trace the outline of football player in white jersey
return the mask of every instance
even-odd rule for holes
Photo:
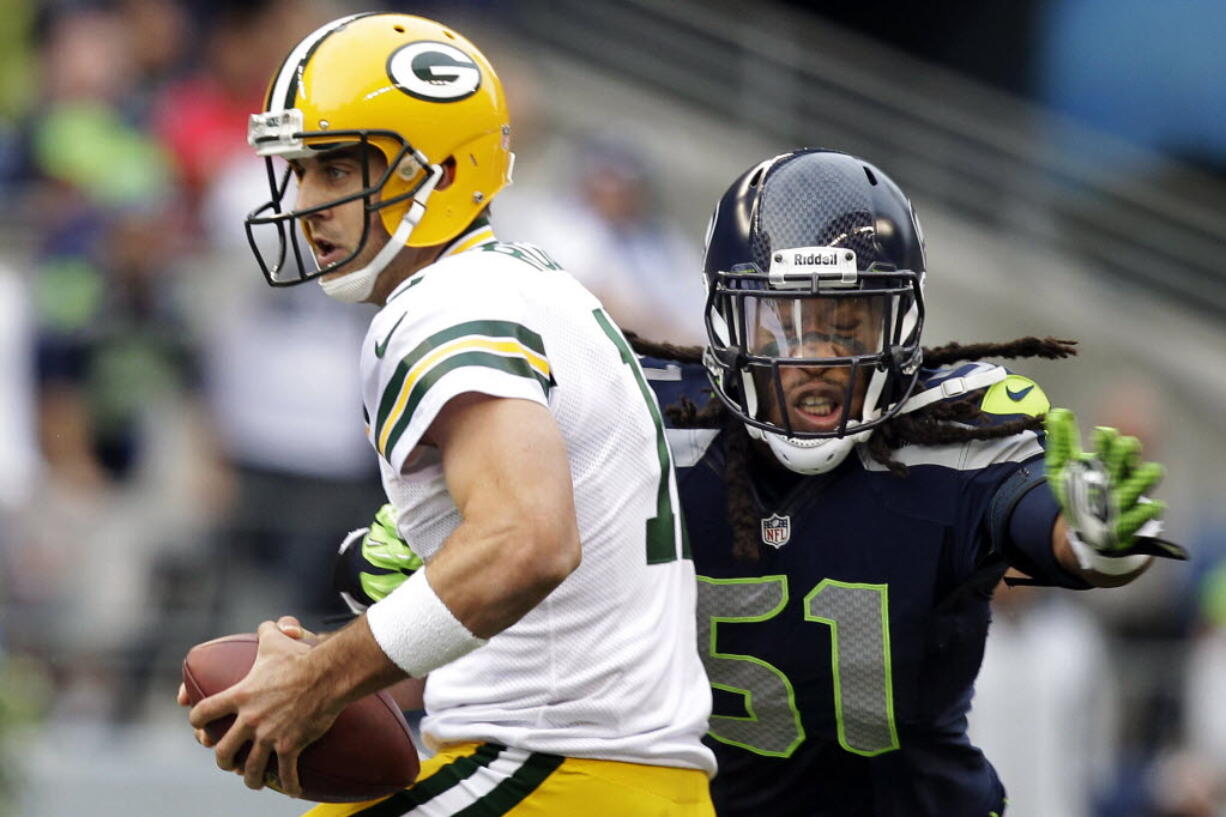
[[[189,717],[194,728],[229,714],[238,719],[214,748],[217,762],[259,789],[274,772],[282,791],[299,794],[296,763],[300,750],[325,731],[343,705],[377,689],[429,674],[423,735],[432,751],[414,788],[375,803],[319,805],[312,815],[481,814],[708,815],[713,755],[701,742],[710,708],[710,693],[695,646],[695,578],[678,506],[675,474],[657,405],[629,346],[595,299],[535,246],[498,243],[488,220],[488,203],[510,180],[509,124],[501,84],[484,56],[466,39],[442,25],[409,15],[374,13],[344,17],[317,30],[293,49],[272,80],[263,112],[252,116],[248,141],[267,162],[272,199],[246,219],[253,249],[270,284],[277,286],[317,279],[332,298],[379,305],[361,352],[367,434],[377,452],[398,531],[426,566],[351,623],[310,650],[270,621],[260,625],[260,657],[243,682],[194,706]],[[241,767],[237,752],[248,741],[253,746]],[[300,229],[310,252],[295,241]]]

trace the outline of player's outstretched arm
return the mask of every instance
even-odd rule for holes
[[[1098,586],[1120,586],[1141,575],[1155,556],[1182,559],[1187,557],[1182,548],[1159,538],[1165,503],[1145,496],[1159,483],[1165,471],[1160,464],[1142,461],[1140,441],[1106,426],[1094,429],[1091,452],[1082,450],[1076,418],[1070,410],[1054,408],[1047,414],[1045,425],[1047,434],[1046,463],[1047,479],[1062,509],[1053,531],[1053,551],[1064,568]]]

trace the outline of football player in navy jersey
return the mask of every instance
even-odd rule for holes
[[[991,592],[1010,566],[1038,583],[1079,589],[1128,583],[1147,568],[1154,555],[1182,557],[1181,549],[1158,538],[1163,503],[1145,496],[1161,479],[1162,467],[1141,461],[1139,441],[1097,428],[1089,452],[1082,451],[1072,413],[1051,407],[1038,384],[981,358],[1065,357],[1074,353],[1073,342],[1029,337],[1006,343],[922,348],[925,263],[922,233],[908,199],[882,171],[858,158],[832,151],[803,150],[767,159],[740,176],[718,203],[708,231],[706,259],[708,346],[699,350],[634,339],[649,381],[666,411],[679,491],[699,580],[698,644],[716,697],[708,737],[720,763],[711,791],[720,817],[991,817],[1005,812],[1005,787],[966,733],[966,718],[987,635]],[[339,585],[368,604],[396,571],[404,544],[377,521],[367,534],[354,536],[339,563]]]
[[[716,699],[708,737],[721,765],[711,789],[720,816],[791,815],[987,817],[1005,812],[1006,792],[987,759],[967,740],[966,718],[987,635],[991,592],[1010,565],[1037,583],[1078,588],[1124,584],[1144,571],[1154,555],[1181,556],[1180,549],[1157,538],[1163,505],[1144,496],[1161,479],[1161,466],[1141,462],[1138,440],[1097,428],[1091,452],[1081,452],[1073,414],[1050,406],[1038,384],[979,358],[1064,357],[1074,352],[1071,342],[1027,337],[1011,343],[922,349],[925,262],[922,232],[908,199],[880,169],[850,155],[805,149],[766,160],[738,177],[717,205],[708,232],[706,257],[708,347],[701,351],[638,341],[661,405],[668,405],[680,493],[699,578],[699,640]]]

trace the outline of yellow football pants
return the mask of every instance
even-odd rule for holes
[[[417,780],[412,787],[382,800],[341,804],[319,804],[303,817],[308,817],[520,817],[714,817],[706,773],[696,770],[541,754],[489,744],[464,744],[450,747],[424,762]]]

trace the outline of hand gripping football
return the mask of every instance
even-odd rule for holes
[[[386,797],[412,784],[418,774],[419,761],[409,728],[399,708],[386,692],[378,692],[348,704],[323,736],[305,748],[299,757],[298,771],[304,799],[320,802],[355,802]],[[235,684],[247,675],[256,658],[258,638],[254,633],[228,635],[193,647],[183,662],[183,677],[187,693],[192,705]],[[234,716],[214,720],[204,728],[214,742],[220,740],[234,721]],[[276,760],[274,755],[267,766],[275,779]],[[240,762],[247,752],[245,747],[240,753]]]

